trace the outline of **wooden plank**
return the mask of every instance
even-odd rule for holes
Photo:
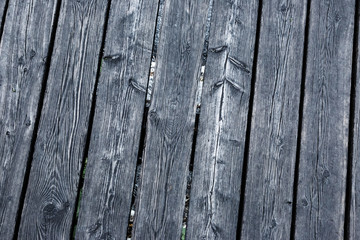
[[[139,194],[137,211],[135,217],[133,239],[177,239],[181,237],[182,220],[185,203],[185,196],[194,129],[195,117],[196,112],[195,99],[198,81],[200,76],[201,58],[205,36],[205,28],[210,0],[186,0],[182,1],[170,0],[165,2],[163,24],[158,47],[157,65],[154,82],[153,97],[149,112],[146,142],[143,159],[141,190]]]
[[[290,239],[292,215],[294,173],[296,160],[297,140],[299,117],[299,109],[302,75],[302,69],[304,45],[307,0],[292,0],[286,1],[271,0],[263,2],[263,7],[259,45],[259,49],[252,117],[248,161],[248,171],[246,181],[244,211],[242,221],[242,230],[241,235],[242,239]]]
[[[348,137],[352,137],[352,164],[351,187],[350,210],[350,221],[348,226],[349,234],[349,240],[355,240],[360,239],[360,203],[359,199],[360,195],[360,83],[359,79],[360,75],[360,64],[359,45],[360,47],[359,28],[360,23],[359,14],[360,14],[358,2],[355,6],[356,16],[357,23],[355,23],[355,31],[354,42],[354,46],[353,53],[355,64],[353,61],[353,72],[356,78],[352,80],[355,85],[355,95],[354,108],[350,110],[353,111],[353,125],[351,129],[352,133],[353,134]],[[350,125],[351,128],[351,122]]]
[[[37,137],[28,187],[23,209],[19,234],[19,239],[69,239],[77,194],[81,163],[84,158],[84,149],[88,127],[88,123],[97,71],[106,11],[108,1],[98,0],[66,0],[62,2],[53,55],[47,82],[47,87]]]
[[[121,239],[126,237],[138,151],[145,99],[145,94],[148,80],[158,4],[158,0],[145,1],[141,0],[128,0],[126,1],[112,1],[107,33],[104,58],[102,65],[102,70],[97,91],[96,109],[85,180],[77,230],[76,239],[95,239],[115,237]]]
[[[213,12],[210,31],[208,56],[205,71],[205,76],[194,164],[193,179],[190,198],[189,218],[186,235],[187,239],[235,239],[237,228],[244,151],[251,84],[258,11],[258,0],[247,1],[243,0],[237,0],[230,2],[214,1]]]
[[[51,33],[57,4],[57,0],[15,0],[10,2],[7,13],[6,22],[0,46],[0,170],[0,236],[4,239],[12,239],[19,205],[22,188],[32,140],[38,107],[39,100],[49,47]]]
[[[295,239],[316,239],[320,238],[335,239],[343,239],[344,235],[345,187],[347,170],[350,96],[351,74],[353,42],[355,1],[351,0],[337,1],[319,0],[311,2],[306,78],[300,157],[298,194],[297,198]]]

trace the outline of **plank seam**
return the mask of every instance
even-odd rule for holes
[[[301,138],[302,128],[303,112],[305,92],[305,86],[306,76],[307,62],[308,44],[309,32],[310,20],[310,16],[311,0],[307,0],[307,4],[305,24],[304,39],[303,56],[302,71],[300,91],[299,112],[298,114],[299,118],[298,122],[297,143],[296,152],[295,167],[294,172],[293,195],[291,222],[290,233],[290,240],[295,240],[296,218],[297,197],[299,178],[300,153],[301,149]]]
[[[138,154],[133,184],[132,192],[132,196],[131,203],[129,207],[130,210],[128,216],[128,224],[126,236],[126,239],[131,239],[132,236],[133,224],[136,209],[135,204],[138,195],[139,189],[138,189],[140,178],[140,173],[144,151],[146,144],[146,136],[147,122],[148,114],[151,102],[152,92],[153,87],[154,83],[153,81],[155,69],[157,50],[162,23],[162,19],[164,12],[163,7],[164,9],[165,0],[159,0],[158,5],[156,17],[155,29],[153,39],[151,58],[148,77],[148,81],[146,91],[146,95],[144,100],[143,115],[141,126],[141,130],[140,137]]]
[[[249,104],[247,120],[246,134],[245,141],[243,162],[243,166],[241,180],[240,198],[239,207],[238,222],[237,226],[236,239],[241,239],[242,226],[242,222],[244,213],[245,200],[246,182],[248,165],[249,151],[250,146],[251,126],[251,121],[253,112],[254,98],[257,69],[258,55],[260,35],[261,26],[261,22],[263,2],[262,0],[259,0],[259,2],[256,31],[254,52],[254,56],[252,69],[251,86],[249,100]]]
[[[4,9],[3,15],[1,20],[0,31],[0,42],[1,42],[4,29],[6,18],[8,8],[9,2],[11,0],[7,0],[5,4]]]
[[[353,155],[354,133],[355,112],[356,100],[356,90],[357,68],[358,51],[359,19],[359,2],[355,0],[354,28],[353,45],[352,66],[351,83],[350,104],[349,121],[348,158],[347,172],[346,181],[345,209],[344,222],[344,239],[346,240],[350,239],[351,233],[350,234],[351,212],[352,190],[352,184],[353,178],[352,180],[353,168]]]
[[[192,184],[193,168],[195,160],[195,156],[197,140],[198,128],[200,120],[201,108],[201,102],[202,98],[203,86],[205,79],[204,77],[206,69],[205,70],[206,65],[209,47],[209,42],[211,26],[211,21],[212,17],[214,0],[210,0],[207,15],[204,44],[202,54],[202,61],[199,80],[198,81],[198,86],[197,93],[195,97],[195,105],[196,111],[192,144],[188,173],[187,180],[187,187],[185,195],[185,201],[183,215],[183,225],[181,233],[181,240],[186,240],[186,230],[188,219],[189,208],[191,195],[191,188]]]
[[[99,53],[98,65],[97,69],[96,78],[92,95],[92,100],[90,112],[89,117],[89,122],[84,150],[83,158],[81,164],[80,177],[78,185],[74,211],[73,214],[73,218],[71,226],[70,235],[70,239],[75,239],[76,228],[78,221],[78,209],[80,209],[82,191],[83,191],[85,175],[86,173],[86,164],[88,156],[91,138],[93,124],[94,120],[96,104],[96,97],[97,97],[96,93],[99,80],[101,73],[101,69],[102,61],[104,53],[105,43],[109,17],[110,13],[111,1],[113,0],[108,0],[108,2],[105,14],[103,31],[101,45]]]
[[[186,239],[186,230],[188,219],[188,209],[190,202],[191,192],[191,188],[193,172],[193,167],[195,155],[196,146],[198,130],[199,122],[200,118],[200,114],[198,112],[195,117],[195,121],[193,137],[192,142],[192,148],[190,160],[188,177],[187,178],[188,182],[187,183],[187,188],[185,198],[185,205],[183,213],[183,226],[181,240]],[[184,233],[183,231],[185,231],[185,235]]]
[[[30,172],[31,170],[35,148],[35,144],[37,139],[37,135],[42,111],[44,101],[48,78],[50,70],[52,55],[54,48],[56,35],[58,24],[62,0],[58,0],[55,10],[54,16],[54,20],[50,37],[48,52],[46,59],[46,61],[41,87],[38,106],[35,119],[33,134],[31,141],[27,164],[26,165],[24,179],[19,201],[19,207],[16,216],[16,220],[14,232],[13,239],[17,239],[21,221],[21,215],[23,210],[27,188],[29,183]]]

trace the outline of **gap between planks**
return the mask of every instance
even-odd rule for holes
[[[70,239],[75,239],[76,228],[78,220],[78,215],[80,207],[81,201],[81,197],[83,192],[84,182],[86,171],[86,167],[89,150],[90,143],[93,124],[95,112],[96,102],[96,97],[97,97],[96,93],[99,80],[101,72],[102,60],[103,59],[106,36],[108,27],[108,23],[110,11],[111,3],[112,0],[108,0],[108,3],[105,15],[104,26],[101,45],[99,53],[98,65],[97,69],[96,78],[92,95],[92,100],[90,113],[89,118],[89,122],[84,150],[83,159],[81,163],[80,176],[77,192],[76,200],[75,205],[75,209],[74,211],[70,234]]]
[[[7,11],[9,3],[10,0],[5,0],[5,2],[2,14],[3,14],[1,18],[0,27],[0,44],[1,42],[1,41],[4,29],[6,19]],[[0,10],[1,12],[1,8]]]
[[[140,140],[138,149],[138,154],[133,184],[132,193],[132,197],[130,207],[126,237],[127,240],[131,240],[132,236],[132,232],[134,219],[136,212],[136,205],[135,203],[139,187],[141,175],[141,170],[142,160],[146,142],[146,135],[147,121],[149,109],[151,102],[152,92],[154,84],[154,78],[156,63],[157,48],[160,36],[162,21],[162,16],[163,18],[165,0],[160,0],[158,3],[155,28],[153,40],[151,58],[148,78],[148,82],[146,90],[146,95],[144,103],[144,111],[141,126]]]
[[[183,214],[183,224],[181,234],[181,240],[186,240],[186,230],[188,219],[189,210],[191,195],[191,187],[192,183],[193,169],[195,157],[196,146],[197,140],[198,128],[200,120],[201,108],[202,97],[203,89],[205,78],[205,73],[206,69],[205,68],[207,60],[209,44],[210,32],[211,26],[211,22],[213,10],[214,0],[210,0],[209,6],[207,14],[207,18],[204,43],[203,47],[202,60],[202,65],[200,71],[200,76],[198,80],[198,84],[195,102],[196,113],[195,118],[194,130],[193,132],[192,147],[188,172],[187,183],[187,187],[185,195],[185,202]]]
[[[19,228],[20,230],[21,217],[24,205],[26,192],[28,187],[31,168],[32,167],[33,157],[35,150],[35,144],[37,139],[37,135],[44,101],[48,78],[50,70],[51,62],[52,57],[54,48],[56,35],[61,7],[61,0],[57,1],[56,9],[54,15],[54,22],[52,28],[48,52],[46,59],[46,62],[41,87],[39,99],[38,107],[35,120],[33,134],[30,147],[29,156],[25,169],[25,173],[19,202],[19,206],[16,217],[16,222],[13,236],[13,240],[18,239]]]
[[[299,163],[300,159],[301,141],[302,126],[303,112],[304,101],[305,91],[305,85],[306,75],[307,63],[308,41],[309,32],[310,18],[310,12],[311,0],[307,0],[307,4],[305,28],[303,59],[302,69],[300,97],[299,108],[298,134],[296,154],[295,165],[294,176],[293,195],[292,216],[291,220],[290,239],[295,240],[296,217],[297,197],[297,189],[299,181]]]
[[[238,218],[237,230],[236,235],[236,239],[241,239],[242,225],[243,218],[244,214],[245,198],[246,182],[248,166],[249,151],[250,147],[251,125],[251,120],[253,112],[254,99],[255,87],[257,72],[257,67],[259,47],[260,34],[261,26],[261,22],[263,2],[262,0],[259,0],[258,7],[257,23],[255,40],[254,57],[252,69],[251,86],[249,101],[249,105],[248,112],[246,132],[243,162],[242,175],[240,193],[239,211]]]
[[[346,182],[345,209],[344,224],[344,239],[347,240],[352,238],[351,233],[351,221],[355,221],[351,219],[351,204],[353,196],[352,197],[353,179],[353,171],[354,145],[353,147],[355,141],[354,136],[355,129],[356,93],[357,81],[358,55],[359,23],[359,1],[355,1],[354,27],[353,44],[352,62],[351,85],[350,101],[349,118],[349,128],[348,151],[348,160]]]

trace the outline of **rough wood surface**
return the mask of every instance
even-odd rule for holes
[[[30,148],[38,106],[45,66],[49,48],[49,44],[57,1],[55,0],[17,0],[10,1],[6,21],[0,47],[0,235],[2,239],[12,239],[24,178],[25,171],[29,156]]]
[[[355,108],[351,109],[354,115],[353,129],[349,129],[353,132],[353,145],[352,168],[351,197],[350,210],[349,235],[349,240],[356,240],[360,239],[360,77],[360,60],[359,49],[360,43],[359,32],[354,32],[358,34],[354,39],[357,40],[356,44],[357,49],[353,49],[353,51],[357,51],[355,61],[357,61],[356,65],[351,66],[353,67],[357,67],[356,71],[356,75],[355,84]],[[358,20],[358,26],[359,28],[360,19],[356,19]],[[360,13],[359,9],[354,10],[358,11],[358,15]]]
[[[302,72],[307,0],[290,0],[286,1],[271,0],[263,1],[262,18],[260,30],[259,49],[251,127],[244,209],[241,239],[290,239],[292,212],[294,174],[296,159],[297,140]]]
[[[107,239],[112,238],[125,239],[128,225],[131,201],[138,151],[145,99],[155,27],[158,0],[129,0],[125,1],[112,1],[109,18],[104,57],[102,65],[102,69],[97,91],[96,108],[87,167],[76,238],[81,239]]]
[[[244,150],[248,115],[249,99],[251,91],[252,67],[253,63],[258,11],[258,0],[245,1],[238,0],[232,2],[214,1],[210,32],[208,56],[205,71],[205,78],[201,105],[201,109],[194,163],[193,179],[190,200],[189,218],[186,233],[187,239],[235,239],[237,226]]]
[[[76,208],[75,204],[81,164],[83,157],[93,93],[100,52],[107,2],[102,0],[66,0],[61,2],[61,8],[54,49],[39,127],[28,187],[23,210],[19,234],[19,239],[69,239],[73,215]]]
[[[319,0],[311,2],[306,79],[300,157],[295,239],[343,239],[344,233],[345,189],[347,168],[350,96],[351,75],[355,1],[351,0],[338,1],[332,0]]]
[[[165,2],[163,22],[158,48],[157,65],[154,82],[153,97],[149,112],[147,127],[146,146],[144,151],[141,188],[134,226],[133,239],[179,239],[181,235],[183,213],[185,204],[185,196],[188,172],[192,146],[196,110],[195,101],[198,80],[200,76],[201,58],[205,35],[205,28],[209,4],[209,0],[186,0],[182,1],[170,0]]]
[[[135,219],[132,230],[132,239],[180,239],[188,182],[190,158],[194,157],[190,202],[186,232],[187,239],[342,239],[359,239],[360,185],[360,82],[355,78],[354,101],[350,109],[352,74],[360,77],[360,57],[354,53],[360,42],[354,27],[356,0],[106,0],[0,0],[0,239],[14,239],[14,234],[20,239],[69,239],[73,228],[74,213],[79,210],[75,239],[126,239],[130,209],[135,205]],[[76,206],[82,160],[88,158],[80,208]],[[135,174],[140,173],[135,204],[131,206]],[[156,53],[156,73],[149,73],[153,49]],[[206,67],[203,52],[205,39],[210,40]],[[143,150],[141,168],[136,170],[139,150]],[[242,174],[245,154],[247,175],[244,183]],[[209,39],[208,34],[209,14],[212,8],[212,14]],[[200,119],[196,117],[197,104],[201,104]],[[254,49],[257,49],[257,65],[254,67]],[[304,49],[306,53],[306,65],[302,67]],[[192,148],[195,132],[197,137],[196,148]],[[161,10],[156,30],[158,6]],[[160,32],[160,38],[154,38],[155,30]],[[145,147],[139,145],[142,138],[145,137]],[[356,65],[351,64],[354,56],[358,57]],[[239,209],[243,218],[238,226]],[[348,154],[352,159],[352,165],[348,166]],[[305,75],[304,84],[301,89],[301,78]],[[146,136],[140,134],[146,125]],[[345,186],[351,178],[351,189]],[[305,29],[309,32],[305,44]],[[92,98],[95,90],[97,95],[96,101]],[[349,179],[347,169],[353,170]],[[205,81],[201,73],[205,68]]]

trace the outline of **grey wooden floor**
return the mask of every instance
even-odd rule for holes
[[[360,114],[359,1],[351,0],[0,0],[0,239],[247,239],[305,239],[360,239]]]

